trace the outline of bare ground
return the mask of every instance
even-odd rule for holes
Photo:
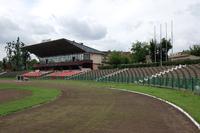
[[[27,96],[31,95],[31,91],[21,90],[7,89],[0,89],[0,104],[6,102],[19,99],[24,98],[26,96]]]
[[[42,132],[51,133],[120,133],[199,133],[198,129],[194,126],[188,118],[178,111],[172,107],[166,104],[154,99],[144,96],[132,93],[127,92],[123,92],[116,90],[111,90],[103,88],[97,88],[86,86],[77,87],[77,85],[71,85],[53,82],[47,84],[42,82],[34,81],[24,83],[16,83],[20,85],[28,84],[34,86],[54,87],[62,90],[62,95],[56,100],[48,104],[43,105],[39,107],[25,110],[5,117],[0,117],[0,132],[5,133],[44,133]],[[0,81],[1,82],[9,82],[7,81]]]

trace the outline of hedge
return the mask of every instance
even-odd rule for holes
[[[143,63],[127,64],[112,65],[106,66],[100,66],[99,69],[112,69],[117,68],[121,69],[126,68],[131,68],[146,67],[153,67],[160,66],[160,63],[158,62],[154,63]],[[187,60],[173,61],[163,62],[162,64],[163,66],[167,66],[180,65],[180,64],[185,65],[185,64],[187,65],[192,64],[196,64],[200,63],[200,59],[196,60]]]

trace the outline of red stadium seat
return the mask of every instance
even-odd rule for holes
[[[41,71],[38,70],[34,71],[28,72],[22,75],[25,77],[27,77],[32,78],[30,77],[34,78],[37,78],[49,73],[51,71]]]
[[[82,71],[57,71],[55,72],[54,72],[48,75],[50,77],[66,77],[76,75],[74,74],[78,74]]]

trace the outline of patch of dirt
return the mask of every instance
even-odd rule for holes
[[[8,89],[0,89],[0,104],[3,103],[10,101],[11,101],[23,98],[23,97],[28,96],[32,94],[31,91],[23,90]]]
[[[178,111],[172,107],[166,104],[154,99],[144,96],[137,94],[127,92],[123,92],[116,90],[111,90],[103,88],[96,88],[88,86],[84,86],[70,85],[66,83],[62,83],[54,81],[48,83],[41,81],[29,81],[31,82],[18,83],[16,84],[23,85],[40,86],[53,88],[57,88],[62,90],[62,95],[56,100],[50,103],[34,108],[23,111],[3,117],[0,117],[0,132],[5,133],[22,133],[26,132],[31,133],[44,133],[42,132],[51,133],[99,133],[199,133],[199,131],[188,118]]]

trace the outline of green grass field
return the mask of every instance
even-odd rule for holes
[[[102,88],[113,88],[120,89],[131,90],[148,94],[158,97],[171,102],[177,105],[182,108],[191,115],[194,119],[200,123],[200,96],[193,93],[189,91],[177,90],[173,89],[159,88],[155,87],[143,86],[133,84],[129,84],[111,83],[106,83],[90,81],[69,81],[57,80],[52,82],[61,82],[67,84],[71,84],[77,86],[85,86],[83,87],[92,86]],[[48,81],[43,81],[46,82],[50,82]]]
[[[49,101],[55,99],[61,92],[59,90],[55,89],[49,89],[36,87],[26,86],[21,86],[13,84],[9,84],[1,83],[0,85],[0,89],[8,89],[23,90],[27,90],[32,92],[32,95],[24,97],[24,98],[12,101],[7,102],[0,104],[0,116],[3,116],[9,114],[13,112],[19,111],[24,109],[29,108],[33,106],[48,102]]]

